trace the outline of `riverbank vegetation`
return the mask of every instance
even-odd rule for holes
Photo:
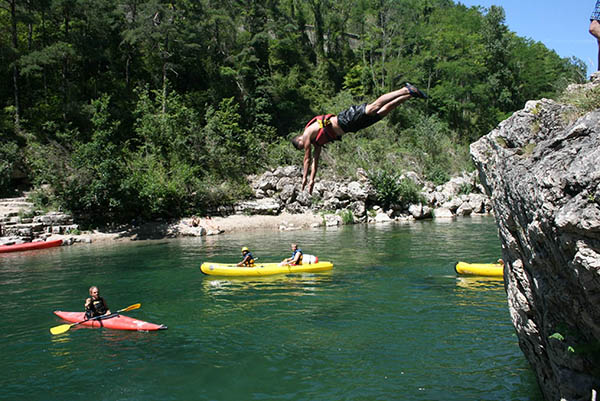
[[[36,197],[94,221],[124,221],[135,217],[154,218],[199,214],[219,205],[230,204],[251,194],[243,177],[277,165],[300,164],[302,156],[288,142],[314,114],[338,112],[352,104],[368,101],[409,81],[430,94],[428,101],[410,101],[381,122],[328,147],[323,156],[321,174],[351,176],[360,166],[376,178],[412,169],[438,184],[454,173],[469,168],[468,144],[487,132],[530,99],[554,96],[570,82],[581,82],[586,77],[582,61],[563,59],[540,43],[517,36],[506,28],[502,8],[472,9],[448,0],[280,0],[233,2],[174,0],[71,0],[26,2],[0,1],[0,103],[0,191],[4,197],[23,185],[47,189]]]

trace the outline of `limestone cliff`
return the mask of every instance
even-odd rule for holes
[[[546,400],[592,400],[600,389],[600,110],[584,113],[574,106],[544,99],[528,102],[524,109],[516,113],[483,138],[471,145],[471,154],[479,172],[481,181],[492,201],[506,263],[505,280],[510,314],[518,336],[520,346],[536,373]],[[600,96],[600,74],[588,85],[569,87],[573,96],[584,100]]]

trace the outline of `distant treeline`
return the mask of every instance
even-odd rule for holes
[[[376,176],[412,169],[437,183],[469,165],[467,146],[529,100],[553,96],[568,84],[586,78],[582,61],[563,59],[540,43],[517,36],[506,28],[502,8],[477,9],[445,0],[0,0],[0,191],[4,197],[24,185],[40,188],[35,195],[40,204],[53,204],[95,221],[125,221],[134,217],[152,218],[201,213],[215,206],[234,202],[250,193],[243,177],[280,164],[300,163],[302,155],[286,142],[316,113],[336,113],[351,104],[368,101],[409,81],[430,93],[429,101],[410,101],[380,123],[357,134],[351,134],[325,151],[323,174],[352,175],[359,166]]]

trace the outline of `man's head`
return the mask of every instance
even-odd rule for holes
[[[99,291],[97,287],[95,286],[91,286],[89,290],[89,293],[92,298],[97,299],[99,295]]]
[[[299,135],[291,139],[291,141],[295,148],[299,150],[303,150],[304,148],[303,140],[302,139],[302,135]]]

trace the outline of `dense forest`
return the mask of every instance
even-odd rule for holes
[[[190,215],[241,199],[251,193],[244,177],[278,165],[299,164],[303,155],[289,144],[289,137],[299,133],[312,115],[338,112],[350,105],[371,100],[410,81],[430,94],[428,101],[409,101],[380,123],[327,146],[320,174],[350,176],[360,167],[377,177],[412,170],[439,184],[456,172],[469,168],[468,144],[487,132],[530,99],[553,96],[568,84],[586,79],[582,61],[562,58],[539,42],[517,36],[506,27],[502,7],[472,8],[445,0],[0,0],[0,196],[7,196],[24,187],[38,189],[33,193],[38,203],[57,206],[93,220],[125,221],[135,217],[151,218]]]

